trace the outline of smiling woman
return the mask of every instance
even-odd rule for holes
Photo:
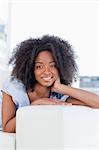
[[[13,69],[11,74],[11,78],[7,81],[5,83],[2,89],[2,96],[3,94],[2,103],[2,126],[4,131],[11,132],[16,132],[16,111],[21,107],[27,106],[30,105],[66,105],[64,106],[71,105],[84,105],[95,108],[99,108],[99,98],[96,94],[83,90],[72,87],[71,88],[72,81],[76,78],[77,74],[77,67],[75,59],[75,55],[71,45],[66,41],[58,37],[54,36],[45,35],[43,37],[35,39],[32,38],[24,41],[19,44],[14,51],[9,63],[13,65]],[[10,106],[10,111],[9,109]]]

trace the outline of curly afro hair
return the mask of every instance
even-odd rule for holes
[[[51,51],[52,54],[55,60],[56,66],[59,72],[60,76],[60,80],[62,84],[68,85],[72,83],[73,79],[75,80],[77,76],[77,65],[75,61],[75,57],[74,52],[71,45],[66,41],[58,37],[54,36],[44,35],[43,37],[35,39],[31,38],[24,41],[17,45],[13,52],[12,56],[9,61],[10,62],[8,63],[13,65],[13,67],[11,75],[12,79],[17,79],[17,80],[22,82],[26,90],[26,91],[31,90],[33,90],[35,85],[37,82],[35,78],[34,71],[35,59],[40,52],[43,51]]]

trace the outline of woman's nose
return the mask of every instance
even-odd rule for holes
[[[48,74],[51,72],[49,67],[47,65],[44,70],[45,73]]]

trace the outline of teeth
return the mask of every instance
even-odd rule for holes
[[[46,77],[42,79],[46,80],[50,80],[52,78],[50,77]]]

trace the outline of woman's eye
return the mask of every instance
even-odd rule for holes
[[[41,65],[34,66],[38,69],[42,69],[44,67],[42,65]]]
[[[57,66],[55,65],[57,64],[51,64],[50,67],[52,67],[52,68]]]

